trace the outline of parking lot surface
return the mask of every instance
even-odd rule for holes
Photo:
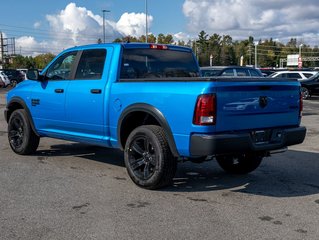
[[[247,176],[237,176],[224,173],[214,160],[203,164],[179,163],[173,186],[156,191],[143,190],[134,185],[127,175],[121,151],[52,139],[42,138],[36,155],[29,156],[20,156],[13,153],[8,145],[6,124],[3,114],[5,103],[4,97],[8,89],[0,89],[0,239],[169,239],[319,239],[319,97],[305,101],[303,123],[308,129],[306,140],[303,144],[292,147],[286,152],[266,158],[259,168]]]

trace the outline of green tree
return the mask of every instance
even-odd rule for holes
[[[214,34],[210,36],[208,41],[209,45],[208,44],[209,57],[212,56],[212,64],[215,65],[220,65],[221,63],[220,59],[221,49],[220,44],[221,46],[221,36],[215,33],[216,34]]]
[[[152,34],[149,34],[148,37],[148,42],[151,43],[156,43],[156,36]]]
[[[205,66],[209,65],[209,60],[208,43],[208,39],[209,35],[204,31],[203,30],[199,33],[198,37],[198,41],[197,39],[195,48],[196,47],[195,51],[196,51],[198,55],[198,59],[200,66]]]
[[[35,57],[34,60],[34,61],[36,68],[41,69],[46,68],[44,67],[54,59],[55,55],[51,53],[47,53],[45,54],[41,54]]]

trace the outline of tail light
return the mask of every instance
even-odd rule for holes
[[[194,115],[193,123],[196,125],[215,125],[216,123],[216,96],[212,94],[203,94],[205,95],[200,95],[197,100]]]

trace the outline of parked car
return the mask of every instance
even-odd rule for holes
[[[201,75],[204,77],[220,76],[229,77],[263,77],[263,75],[259,69],[256,69],[251,67],[231,66],[214,66],[210,67],[201,67]]]
[[[301,90],[303,99],[307,99],[313,95],[319,95],[319,73],[316,74],[308,79],[300,81],[301,85]]]
[[[303,79],[307,79],[311,77],[317,73],[316,71],[292,71],[286,70],[288,71],[278,71],[268,76],[268,77],[273,78],[278,78],[295,79],[299,80]]]
[[[7,75],[9,79],[12,86],[14,87],[19,83],[25,79],[25,76],[21,71],[13,69],[3,69],[2,71]]]
[[[266,77],[276,72],[276,70],[269,68],[261,68],[259,69],[263,75],[264,76]]]
[[[3,70],[0,70],[0,80],[3,84],[3,87],[8,87],[6,86],[10,85],[10,81],[8,77],[4,72]]]

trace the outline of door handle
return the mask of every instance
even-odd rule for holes
[[[63,93],[64,91],[64,89],[55,89],[55,93]]]
[[[100,89],[91,89],[91,93],[94,94],[101,94],[102,90]]]

